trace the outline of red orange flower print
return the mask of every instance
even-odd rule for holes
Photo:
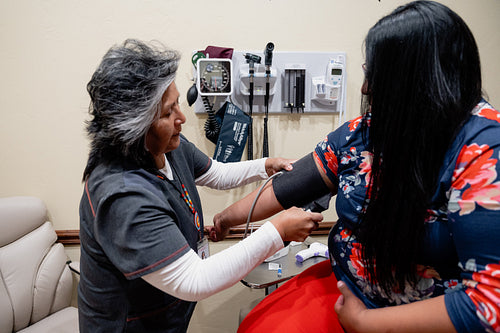
[[[468,146],[464,146],[459,155],[452,180],[452,192],[450,200],[450,211],[456,211],[460,210],[460,215],[464,215],[473,212],[476,208],[476,204],[488,209],[495,210],[500,210],[500,181],[494,182],[498,178],[496,167],[498,160],[492,157],[494,151],[487,145],[472,144]],[[455,201],[459,206],[452,206]]]
[[[318,165],[321,167],[322,171],[326,174],[326,169],[324,167],[323,163],[319,157],[316,152],[313,152],[313,156]]]
[[[350,120],[348,125],[349,129],[350,132],[354,132],[361,122],[362,118],[362,116],[360,116],[354,119]]]
[[[352,236],[352,231],[351,231],[348,229],[343,229],[340,233],[341,238],[345,241],[346,240],[350,239]]]
[[[324,156],[327,162],[327,166],[330,171],[332,171],[336,176],[338,172],[338,164],[337,157],[333,151],[332,150],[330,146],[329,147],[328,145],[327,150],[324,154]]]
[[[326,146],[326,151],[323,152],[324,159],[328,162],[327,163],[326,167],[335,175],[337,175],[338,171],[338,162],[337,157],[333,151],[330,146]],[[314,152],[313,156],[318,164],[319,164],[326,174],[326,170],[323,164],[323,163],[319,157],[316,152]]]
[[[500,264],[491,264],[486,265],[485,270],[473,273],[472,278],[474,279],[465,281],[463,283],[469,287],[466,292],[476,306],[476,312],[484,325],[494,332],[500,332]]]
[[[373,159],[373,154],[367,151],[363,151],[361,154],[362,158],[362,164],[361,162],[360,167],[361,169],[360,174],[365,174],[365,187],[367,187],[370,182],[371,178],[372,165]]]
[[[350,262],[355,270],[357,276],[365,279],[370,277],[369,276],[368,271],[363,261],[362,256],[362,247],[360,243],[355,243],[351,244],[353,245],[352,251],[349,257],[350,258]]]
[[[477,113],[478,116],[493,120],[494,120],[500,123],[500,112],[496,110],[491,108],[486,107],[482,109]]]

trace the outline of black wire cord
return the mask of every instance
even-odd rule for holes
[[[215,114],[213,110],[213,107],[210,102],[207,96],[203,96],[202,98],[205,109],[208,113],[208,117],[204,125],[205,133],[206,138],[208,139],[216,145],[217,141],[220,131],[220,126],[216,119],[215,118]]]
[[[253,201],[250,209],[247,218],[244,235],[243,238],[246,238],[248,233],[250,221],[251,221],[251,217],[253,213],[255,206],[260,195],[266,184],[274,178],[284,173],[282,172],[284,171],[280,171],[272,175],[262,184]]]
[[[254,84],[253,80],[254,74],[254,70],[252,67],[249,72],[250,76],[249,88],[250,92],[249,99],[249,114],[250,118],[248,130],[248,136],[247,159],[252,161],[253,157],[253,120],[252,116],[253,110],[253,106]]]
[[[274,45],[271,41],[266,46],[264,52],[265,57],[266,75],[266,83],[265,106],[264,130],[263,137],[263,157],[269,157],[268,128],[268,112],[269,104],[270,86],[270,82],[272,59],[273,55]]]
[[[267,69],[266,72],[267,80],[266,85],[265,106],[264,128],[263,139],[263,157],[269,157],[268,128],[268,118],[269,98],[269,90],[270,86],[269,79],[270,74],[267,74]]]

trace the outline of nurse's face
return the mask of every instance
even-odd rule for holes
[[[179,106],[179,93],[174,82],[166,89],[162,97],[160,116],[152,124],[146,135],[146,146],[154,158],[158,168],[162,168],[164,165],[164,154],[173,150],[179,146],[180,140],[179,135],[182,129],[182,124],[185,123],[186,119]]]

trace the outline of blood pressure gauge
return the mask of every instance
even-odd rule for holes
[[[232,62],[230,59],[218,58],[200,58],[197,62],[197,85],[198,91],[201,96],[224,96],[231,95],[233,90],[232,73]]]

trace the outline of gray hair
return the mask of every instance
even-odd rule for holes
[[[87,122],[87,131],[92,143],[93,148],[103,148],[102,145],[110,145],[114,147],[115,152],[124,157],[143,154],[133,150],[138,148],[137,142],[142,140],[161,109],[161,101],[163,93],[174,80],[180,57],[178,52],[167,48],[158,42],[148,44],[134,39],[128,39],[121,45],[114,46],[106,53],[87,86],[87,90],[91,98],[89,112],[94,118]]]

